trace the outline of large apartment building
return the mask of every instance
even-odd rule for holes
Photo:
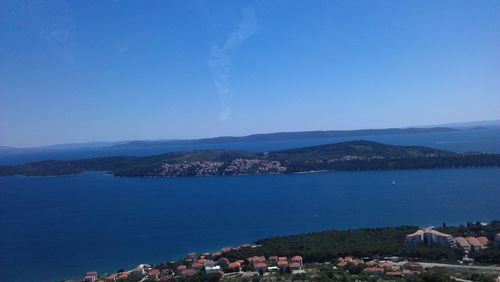
[[[419,245],[436,245],[446,247],[456,247],[456,243],[452,235],[440,232],[432,229],[432,227],[428,227],[417,231],[411,234],[405,235],[405,246],[411,247]]]

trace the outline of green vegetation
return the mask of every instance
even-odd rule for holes
[[[346,142],[265,153],[220,150],[206,151],[179,152],[145,157],[122,156],[116,157],[107,157],[68,161],[44,161],[15,166],[0,166],[0,176],[11,175],[43,176],[52,175],[67,175],[80,173],[86,171],[105,171],[117,176],[146,176],[150,177],[169,176],[220,175],[266,173],[290,173],[316,171],[408,169],[465,167],[495,167],[500,166],[500,155],[483,153],[457,153],[416,146],[394,146],[367,141],[351,141]],[[165,164],[172,165],[167,170]],[[237,159],[243,161],[234,163]]]
[[[492,246],[492,247],[482,250],[474,251],[471,253],[471,257],[474,258],[475,261],[487,264],[500,264],[500,246]]]
[[[256,248],[235,250],[224,255],[230,259],[234,259],[259,255],[269,256],[273,255],[286,256],[293,256],[299,254],[303,257],[305,262],[318,262],[333,261],[340,257],[348,256],[359,257],[374,257],[395,256],[420,259],[435,260],[444,260],[455,261],[461,258],[463,254],[461,250],[441,247],[434,247],[424,246],[412,248],[408,248],[404,246],[404,241],[405,235],[412,233],[418,229],[418,227],[412,226],[402,226],[400,227],[366,228],[349,230],[333,231],[329,231],[263,239],[256,242],[260,247]]]

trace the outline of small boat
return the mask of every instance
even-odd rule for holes
[[[392,185],[396,185],[396,181],[394,179],[392,182]]]

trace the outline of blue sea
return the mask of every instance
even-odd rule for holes
[[[120,268],[131,268],[140,263],[156,263],[179,258],[189,251],[200,252],[214,250],[225,246],[251,242],[264,237],[322,230],[410,224],[422,226],[500,219],[500,168],[342,172],[284,175],[169,178],[120,178],[96,172],[73,176],[51,177],[0,177],[0,281],[57,281],[67,278],[80,278],[85,271],[113,272]],[[498,132],[491,135],[470,135],[458,137],[427,135],[412,136],[417,144],[430,143],[456,150],[499,151]],[[411,137],[397,136],[391,143],[409,143]]]

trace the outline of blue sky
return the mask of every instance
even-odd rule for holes
[[[500,1],[393,1],[45,1],[0,1],[0,146],[29,146],[73,142],[173,138],[191,138],[284,131],[397,127],[500,118]]]

